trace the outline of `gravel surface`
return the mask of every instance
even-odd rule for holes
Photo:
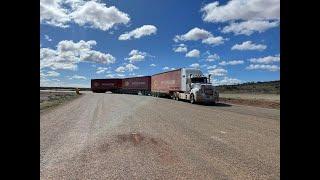
[[[40,125],[40,171],[41,179],[280,179],[280,129],[279,110],[234,105],[230,106],[221,104],[216,106],[195,105],[184,102],[152,97],[132,95],[114,94],[101,94],[85,93],[83,96],[49,111],[40,114],[41,118]]]

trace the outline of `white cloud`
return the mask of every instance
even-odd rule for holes
[[[275,21],[259,20],[249,20],[247,21],[246,21],[238,23],[232,23],[228,26],[225,26],[222,30],[223,33],[233,33],[236,35],[244,34],[245,35],[250,35],[254,33],[254,32],[258,32],[261,33],[271,28],[276,27],[279,25],[279,21]]]
[[[198,69],[200,68],[200,65],[198,63],[194,63],[190,65],[190,67]]]
[[[250,41],[245,41],[247,42],[243,42],[242,44],[236,44],[230,49],[233,50],[257,50],[261,51],[267,48],[267,46],[262,44],[255,44]]]
[[[227,61],[229,62],[223,61],[218,64],[222,66],[231,65],[237,65],[242,64],[245,62],[241,60],[233,60],[231,61]]]
[[[45,73],[46,72],[40,71],[40,77],[56,77],[60,75],[61,74],[55,71],[49,71]]]
[[[186,45],[184,44],[179,44],[177,47],[173,48],[173,51],[176,52],[187,52],[188,50]]]
[[[170,69],[170,68],[166,66],[167,67],[165,67],[161,69],[166,70]]]
[[[177,68],[170,68],[171,70],[175,70]]]
[[[98,51],[92,50],[92,46],[96,45],[96,41],[91,40],[89,41],[84,41],[82,40],[76,43],[72,41],[64,40],[59,42],[56,49],[44,48],[40,48],[40,69],[45,68],[50,68],[54,70],[58,69],[75,70],[77,69],[77,64],[80,62],[91,62],[107,64],[114,63],[116,59],[112,55],[103,53]]]
[[[268,64],[275,62],[280,62],[280,55],[276,55],[274,56],[268,56],[260,58],[252,58],[248,60],[253,63]]]
[[[130,51],[129,56],[129,57],[124,59],[129,60],[130,63],[133,63],[139,61],[144,61],[144,60],[147,56],[152,57],[154,57],[148,54],[149,53],[139,51],[139,50],[134,49]]]
[[[99,74],[104,73],[107,69],[108,71],[108,67],[98,67],[96,73]]]
[[[62,2],[64,1],[54,0],[40,0],[40,23],[43,23],[59,27],[63,27],[64,28],[68,27],[67,23],[71,20],[68,14],[67,15],[67,10],[62,8]]]
[[[40,22],[43,23],[65,28],[69,26],[68,23],[72,22],[76,23],[81,26],[89,25],[92,28],[100,29],[105,31],[109,29],[118,24],[127,24],[130,20],[129,15],[125,13],[118,10],[115,6],[107,7],[106,4],[95,1],[69,0],[40,0]]]
[[[115,74],[119,77],[124,77],[126,75],[122,74]]]
[[[84,80],[88,79],[84,76],[76,75],[74,75],[68,79],[72,80],[75,79],[80,79]]]
[[[125,13],[120,11],[114,6],[108,7],[104,4],[93,1],[87,1],[83,6],[79,6],[75,11],[70,14],[70,16],[74,21],[76,23],[82,26],[87,24],[91,26],[90,27],[103,30],[105,31],[111,28],[116,24],[127,24],[130,20],[129,15]]]
[[[219,2],[217,1],[210,3],[201,8],[201,12],[204,12],[202,17],[203,21],[208,22],[224,22],[232,20],[255,20],[276,19],[280,19],[280,0],[230,0],[227,4],[223,5],[219,5]]]
[[[154,64],[150,64],[151,67],[156,67],[156,65]]]
[[[44,35],[45,39],[50,42],[53,40],[47,35]]]
[[[247,67],[245,68],[248,70],[263,70],[272,71],[276,71],[280,70],[279,66],[275,65],[267,65],[261,64],[263,65],[259,64],[251,64]]]
[[[84,53],[83,56],[82,60],[85,61],[91,61],[93,62],[106,64],[113,63],[115,62],[115,58],[110,54],[101,53],[101,52],[93,50],[90,50],[92,51],[88,51],[85,55]]]
[[[176,35],[174,39],[177,41],[194,41],[206,39],[212,36],[213,35],[209,32],[203,29],[201,29],[197,27],[196,27],[192,29],[185,34],[181,35]]]
[[[217,54],[211,54],[208,52],[207,51],[208,57],[207,55],[206,61],[210,62],[220,59],[219,55]]]
[[[197,27],[196,27],[192,29],[185,34],[181,35],[176,35],[174,39],[172,39],[176,42],[183,41],[193,41],[202,40],[202,44],[203,43],[211,45],[218,45],[223,43],[224,41],[224,39],[220,36],[216,37],[211,34],[210,32],[203,29],[201,29]]]
[[[213,79],[213,80],[212,84],[216,86],[221,85],[231,85],[238,84],[242,83],[242,81],[238,79],[234,78],[224,77],[224,78],[220,80],[216,79]]]
[[[224,43],[224,39],[220,36],[216,37],[210,37],[206,39],[202,40],[202,44],[203,43],[211,45],[216,45],[223,44]]]
[[[140,68],[132,64],[128,64],[124,66],[119,66],[115,71],[119,73],[122,73],[127,71],[132,72],[134,70],[138,69]]]
[[[151,34],[156,34],[157,30],[157,28],[155,26],[151,25],[144,25],[131,31],[120,35],[118,39],[121,40],[131,40],[129,39],[133,38],[137,39],[140,38],[144,36],[153,35]]]
[[[216,68],[218,69],[213,69],[208,71],[208,74],[212,74],[214,76],[226,76],[227,74],[227,70],[220,68]]]
[[[200,56],[200,51],[196,49],[194,49],[190,51],[184,56],[192,58],[196,58]]]
[[[211,65],[213,66],[208,66],[207,69],[214,69],[218,66],[215,65]]]
[[[109,78],[113,78],[116,77],[112,74],[107,74],[106,77]]]

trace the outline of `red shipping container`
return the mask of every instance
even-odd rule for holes
[[[97,92],[116,91],[120,90],[122,85],[122,79],[118,79],[114,78],[115,79],[92,79],[91,82],[91,89],[93,92]]]
[[[169,94],[169,92],[174,91],[181,91],[181,69],[176,69],[178,70],[169,71],[153,75],[152,74],[151,81],[151,91],[153,92],[157,92]]]
[[[133,93],[137,93],[139,91],[150,92],[151,88],[151,76],[142,76],[144,77],[140,77],[124,78],[122,81],[122,91],[124,92],[128,92],[128,93],[132,92]]]

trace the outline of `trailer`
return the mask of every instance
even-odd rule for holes
[[[144,76],[140,77],[136,77],[126,78],[122,79],[122,87],[121,92],[127,94],[140,94],[146,95],[150,94],[151,90],[151,76]]]
[[[97,93],[104,93],[108,91],[110,91],[114,93],[119,93],[121,91],[122,83],[122,79],[112,78],[114,79],[91,79],[91,88],[92,92]]]
[[[198,69],[190,68],[181,68],[179,69],[165,72],[157,74],[151,76],[151,95],[156,97],[167,96],[173,99],[178,100],[186,100],[192,103],[210,103],[215,104],[219,99],[219,94],[216,90],[214,86],[210,82],[210,77],[205,77],[202,72]]]

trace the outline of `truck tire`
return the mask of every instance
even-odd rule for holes
[[[195,104],[195,102],[194,95],[192,93],[190,96],[190,102],[191,104]]]
[[[175,93],[175,100],[179,101],[179,98],[178,93]]]

